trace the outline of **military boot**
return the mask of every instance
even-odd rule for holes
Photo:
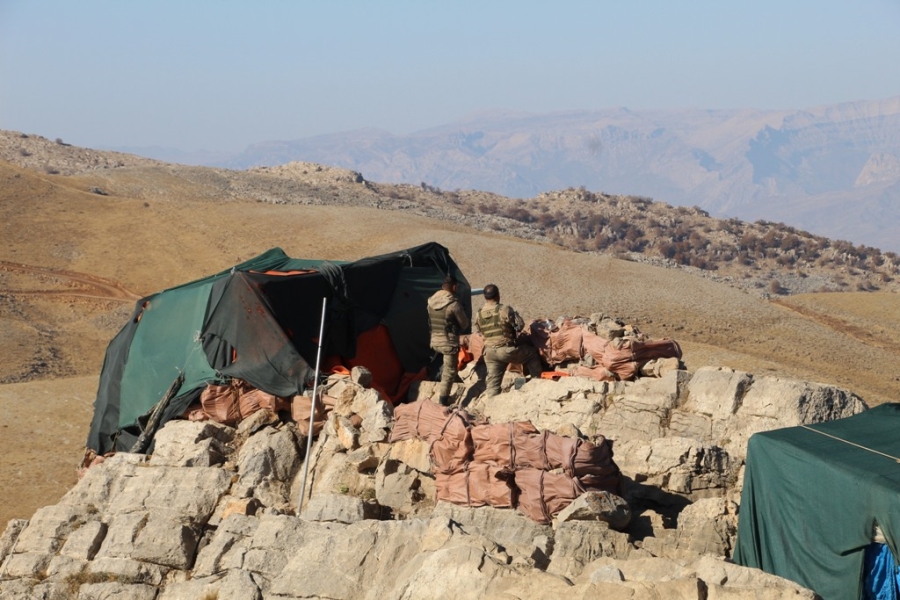
[[[451,396],[447,395],[448,396],[440,396],[439,399],[439,404],[442,406],[450,406],[450,404]]]

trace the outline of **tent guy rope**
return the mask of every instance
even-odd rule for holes
[[[893,460],[898,463],[900,463],[900,458],[878,451],[844,439],[804,425],[799,426],[801,427],[830,438],[847,444]]]

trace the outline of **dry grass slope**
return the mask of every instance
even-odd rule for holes
[[[737,286],[688,271],[617,259],[607,254],[575,252],[545,241],[511,236],[477,219],[470,221],[440,205],[390,197],[390,186],[368,183],[345,171],[296,165],[292,175],[276,169],[238,172],[122,160],[105,167],[77,169],[70,159],[68,176],[0,161],[0,276],[0,339],[5,340],[0,374],[0,419],[4,433],[0,438],[0,527],[8,518],[29,516],[37,506],[56,500],[74,481],[74,466],[87,431],[91,402],[106,345],[131,312],[134,298],[218,271],[277,245],[293,256],[350,260],[435,240],[449,248],[474,286],[497,282],[506,300],[530,318],[603,312],[631,321],[653,337],[673,337],[681,342],[689,370],[708,364],[830,383],[850,389],[872,404],[895,400],[900,389],[895,366],[900,356],[900,295],[884,291],[794,295],[770,302]],[[46,152],[80,152],[92,164],[106,164],[91,151],[45,142]],[[0,148],[22,138],[10,134],[0,138]],[[44,163],[63,159],[42,157]]]

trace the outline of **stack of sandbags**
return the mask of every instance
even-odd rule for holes
[[[619,468],[612,459],[612,449],[607,439],[600,437],[595,444],[585,440],[558,435],[546,430],[542,432],[531,432],[515,438],[514,455],[514,482],[519,491],[517,509],[535,521],[546,523],[585,491],[605,491],[621,494],[621,478]]]
[[[438,499],[463,506],[474,507],[487,505],[508,508],[515,506],[515,490],[508,481],[510,472],[507,465],[473,460],[475,451],[472,434],[478,427],[472,428],[472,416],[459,409],[448,409],[428,400],[420,400],[412,403],[398,405],[394,410],[395,422],[389,441],[394,442],[410,439],[419,439],[428,443]]]
[[[544,524],[585,491],[605,491],[621,494],[621,474],[613,459],[611,444],[601,436],[593,442],[558,435],[548,431],[539,431],[528,421],[494,424],[475,424],[465,411],[447,409],[426,399],[395,407],[395,422],[390,441],[395,442],[417,438],[428,443],[437,492],[437,499],[468,507],[488,505],[499,508],[517,508],[525,515]]]
[[[547,319],[532,321],[526,329],[530,341],[538,350],[543,360],[552,367],[566,365],[570,374],[605,381],[631,379],[639,375],[660,376],[664,369],[656,368],[641,370],[648,362],[660,359],[675,359],[675,369],[682,356],[681,348],[676,341],[669,339],[652,340],[633,327],[605,317],[597,316],[598,322],[592,319],[560,317],[556,322]],[[667,364],[665,372],[671,369]]]
[[[311,404],[311,397],[299,394],[289,398],[283,398],[263,391],[240,379],[232,379],[225,383],[210,383],[201,391],[199,411],[193,404],[185,413],[183,417],[193,420],[209,419],[227,425],[234,426],[244,419],[261,410],[267,410],[274,413],[290,411],[292,419],[297,422],[298,430],[304,435],[308,434]],[[313,429],[314,436],[320,432],[336,401],[325,394],[321,394],[315,410]]]

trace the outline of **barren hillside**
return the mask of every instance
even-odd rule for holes
[[[898,398],[895,366],[900,357],[900,297],[888,290],[780,296],[776,302],[760,296],[759,290],[699,269],[665,268],[600,252],[576,252],[529,230],[530,223],[477,211],[478,203],[507,201],[475,192],[460,194],[462,205],[448,195],[410,186],[399,188],[367,182],[352,172],[308,165],[245,172],[192,168],[128,159],[112,161],[104,154],[45,141],[24,158],[13,145],[24,139],[12,134],[0,138],[0,337],[6,342],[0,372],[0,422],[20,434],[0,436],[0,451],[8,458],[0,466],[0,524],[15,516],[28,516],[39,505],[58,497],[74,481],[74,463],[78,460],[90,416],[90,394],[84,391],[99,373],[106,344],[128,317],[136,297],[210,274],[278,245],[292,256],[349,260],[435,240],[449,248],[474,287],[493,282],[500,286],[504,299],[529,317],[608,313],[636,324],[652,337],[674,337],[683,345],[685,363],[690,370],[706,365],[724,365],[758,374],[779,374],[842,386],[862,396],[871,405]],[[16,154],[25,159],[45,151],[38,164],[67,164],[70,171],[11,162]],[[876,280],[864,263],[853,267],[863,281]],[[51,441],[39,458],[33,455],[38,440]],[[81,390],[69,397],[62,377]],[[23,486],[21,470],[34,471]]]

